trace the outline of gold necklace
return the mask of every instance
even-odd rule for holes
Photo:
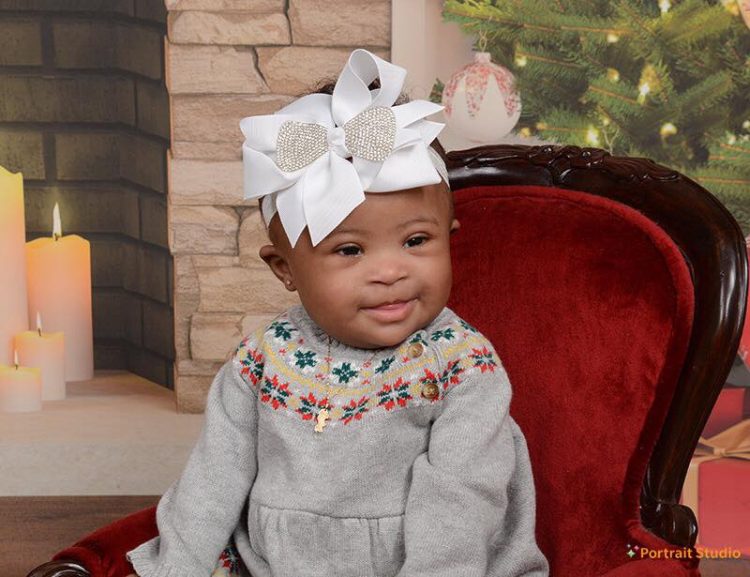
[[[316,417],[316,423],[314,429],[315,432],[322,432],[327,423],[330,418],[330,411],[332,408],[331,399],[336,396],[341,392],[349,389],[346,387],[338,387],[334,389],[330,384],[331,370],[331,345],[332,339],[329,334],[328,339],[328,344],[326,360],[327,360],[327,375],[325,379],[325,386],[329,393],[326,395],[327,401],[327,406],[321,408]],[[380,349],[376,349],[376,351],[369,360],[362,364],[363,366],[369,363],[370,369],[370,373],[368,377],[372,378],[372,362]],[[335,390],[334,394],[330,394],[331,390]]]

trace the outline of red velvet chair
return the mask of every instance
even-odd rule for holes
[[[550,561],[552,577],[699,577],[695,545],[697,528],[693,512],[677,503],[693,448],[732,365],[744,320],[747,285],[747,259],[743,235],[731,215],[712,195],[682,175],[643,159],[611,157],[602,150],[561,147],[488,146],[447,154],[460,231],[453,237],[454,287],[449,306],[492,339],[515,389],[510,411],[526,434],[536,480],[538,543]],[[32,572],[29,577],[120,577],[132,570],[123,553],[157,534],[153,507],[107,526],[57,554],[53,561]]]

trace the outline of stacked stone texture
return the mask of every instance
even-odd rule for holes
[[[336,78],[353,48],[364,47],[384,58],[390,59],[390,0],[256,0],[167,0],[168,34],[166,45],[166,71],[171,107],[171,150],[168,161],[169,187],[169,245],[174,258],[175,345],[177,357],[175,381],[180,412],[201,412],[213,376],[243,335],[299,301],[296,293],[286,291],[258,256],[258,248],[267,242],[256,201],[243,201],[240,118],[247,116],[272,113],[306,91],[311,90],[321,78]]]

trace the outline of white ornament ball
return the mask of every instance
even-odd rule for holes
[[[458,133],[470,141],[482,144],[497,143],[515,127],[520,117],[521,109],[521,100],[515,86],[515,77],[508,69],[491,62],[490,54],[486,52],[475,52],[474,62],[460,69],[451,76],[442,93],[442,102],[447,123]]]

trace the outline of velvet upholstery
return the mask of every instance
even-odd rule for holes
[[[126,558],[125,553],[159,534],[156,522],[156,506],[136,512],[97,530],[54,556],[53,561],[57,560],[74,561],[86,568],[92,577],[124,577],[134,571],[132,566]]]
[[[537,535],[540,546],[550,561],[555,577],[599,576],[625,565],[617,575],[647,575],[645,566],[653,566],[659,575],[698,575],[688,569],[696,563],[652,562],[636,563],[626,556],[628,544],[642,544],[652,549],[673,547],[646,530],[640,523],[639,496],[649,456],[661,429],[689,341],[693,312],[693,289],[690,273],[678,248],[663,230],[636,210],[603,197],[565,189],[531,186],[487,186],[463,189],[455,193],[456,216],[462,224],[452,240],[454,284],[449,306],[491,339],[509,374],[513,389],[511,413],[527,436],[537,491]]]

